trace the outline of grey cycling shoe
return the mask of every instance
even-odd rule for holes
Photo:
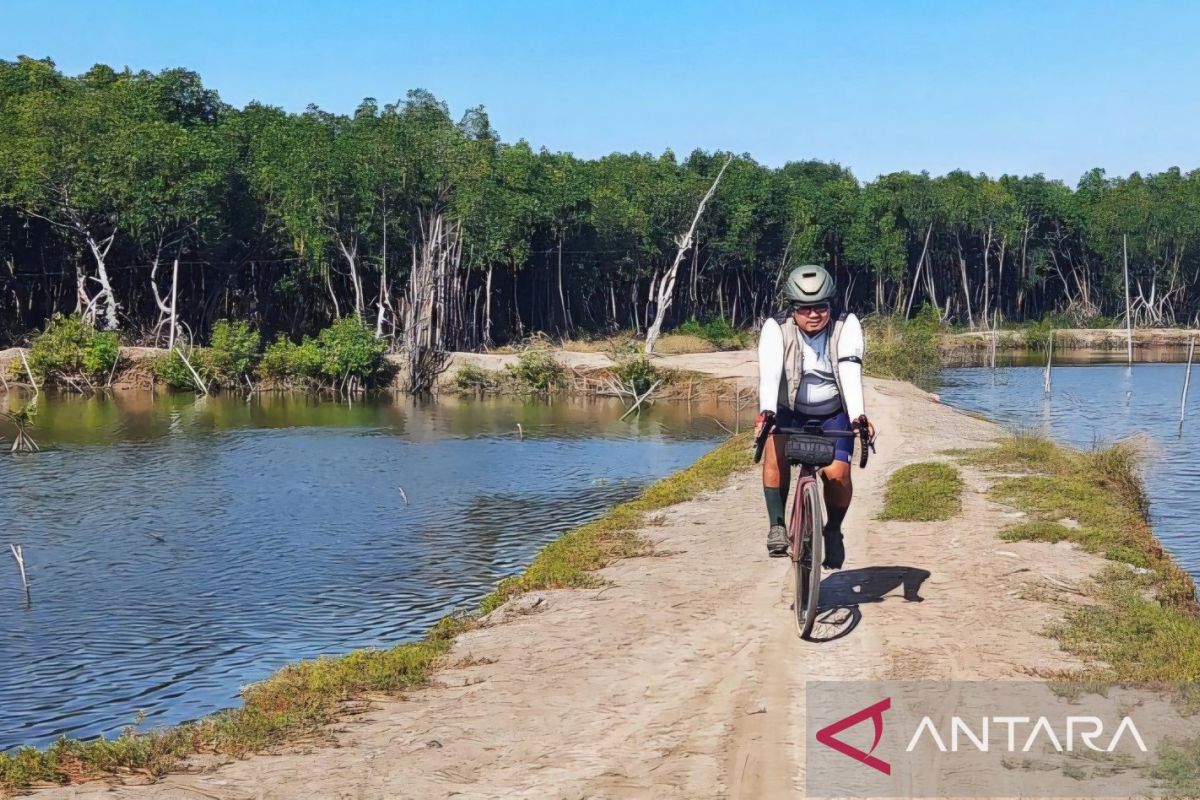
[[[767,546],[769,557],[779,557],[786,556],[789,543],[787,533],[785,527],[781,525],[772,525],[767,538]]]

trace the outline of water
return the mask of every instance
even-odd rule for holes
[[[503,401],[345,405],[294,398],[153,398],[144,392],[112,400],[42,399],[34,434],[44,453],[0,458],[0,741],[0,749],[117,732],[142,710],[146,726],[176,723],[237,704],[237,689],[295,660],[410,640],[451,610],[473,606],[500,578],[519,571],[543,544],[698,457],[722,434],[705,409],[659,405],[641,418],[618,422],[620,405],[604,401],[525,404]],[[27,608],[16,565],[7,553],[9,542],[23,544],[33,598]]]
[[[1145,481],[1151,504],[1151,518],[1156,534],[1182,567],[1200,582],[1200,540],[1196,538],[1195,520],[1200,512],[1200,465],[1195,454],[1200,450],[1200,367],[1194,368],[1185,423],[1180,427],[1180,401],[1186,365],[1139,363],[1127,368],[1125,364],[1062,367],[1053,369],[1051,398],[1046,399],[1043,390],[1043,369],[1032,367],[998,368],[994,374],[984,367],[946,370],[940,391],[943,402],[979,412],[1008,425],[1039,431],[1059,441],[1084,449],[1143,432],[1156,444],[1146,462]]]

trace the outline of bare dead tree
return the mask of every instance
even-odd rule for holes
[[[734,158],[729,156],[711,185],[700,201],[694,216],[688,229],[677,241],[677,252],[672,263],[657,285],[656,311],[654,321],[649,326],[645,342],[645,354],[651,355],[666,315],[674,299],[674,292],[678,270],[683,258],[693,245],[695,230],[706,206],[714,194],[723,174]]]
[[[419,240],[412,247],[412,265],[405,305],[405,347],[408,368],[407,385],[409,393],[420,394],[430,391],[436,378],[449,364],[449,348],[458,344],[462,329],[462,296],[465,282],[460,275],[462,248],[461,226],[456,222],[448,220],[442,212],[419,212]]]
[[[173,263],[169,306],[159,291],[156,278],[156,274],[160,261],[157,256],[152,260],[150,274],[150,283],[157,308],[159,312],[159,317],[154,329],[154,337],[156,346],[162,327],[168,326],[168,349],[174,349],[177,325],[177,313],[176,306],[179,262],[177,257]]]

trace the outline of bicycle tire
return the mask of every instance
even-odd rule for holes
[[[793,537],[794,597],[793,606],[797,632],[801,638],[808,639],[816,620],[819,605],[821,566],[823,555],[823,523],[819,487],[817,480],[807,480],[800,485],[793,517],[793,525],[800,526]]]

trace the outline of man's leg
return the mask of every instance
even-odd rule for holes
[[[850,463],[836,459],[833,463],[823,469],[825,503],[827,517],[824,540],[826,553],[823,564],[828,568],[841,568],[845,558],[841,527],[852,499],[853,492]]]
[[[786,555],[787,543],[785,513],[790,474],[790,467],[784,455],[784,443],[786,437],[775,435],[770,437],[763,453],[763,488],[769,520],[768,551],[770,556],[779,556]]]

